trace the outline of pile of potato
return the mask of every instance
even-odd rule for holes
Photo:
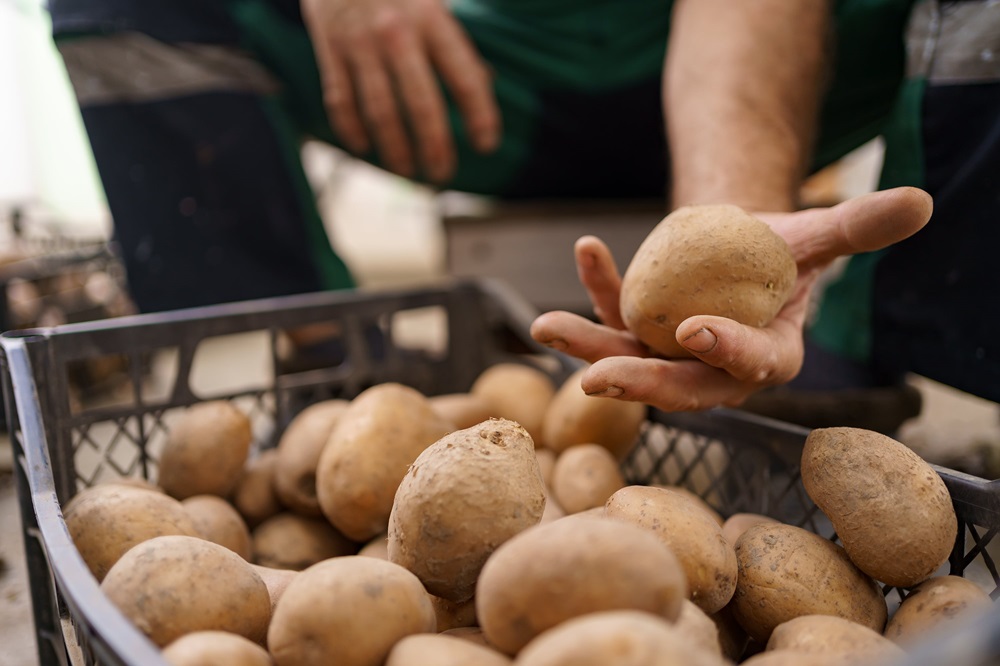
[[[836,527],[843,546],[798,527],[748,513],[723,518],[697,496],[676,487],[627,485],[619,467],[646,421],[642,405],[585,396],[576,373],[560,387],[533,365],[501,364],[484,370],[468,393],[429,397],[398,383],[375,385],[353,399],[316,403],[295,417],[275,448],[252,455],[250,420],[224,400],[194,405],[174,424],[160,460],[157,485],[127,480],[83,490],[65,508],[66,523],[82,557],[110,599],[154,642],[171,665],[390,666],[690,666],[872,663],[899,655],[930,629],[967,620],[967,613],[990,607],[990,598],[972,582],[938,573],[954,542],[957,523],[948,492],[935,471],[900,443],[875,433],[844,428],[815,430],[803,450],[802,472],[805,489]],[[891,620],[878,582],[914,589]]]

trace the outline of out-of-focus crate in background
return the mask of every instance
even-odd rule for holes
[[[485,277],[502,279],[528,298],[538,310],[568,310],[585,316],[593,313],[585,290],[577,278],[573,247],[577,239],[585,235],[598,236],[609,246],[620,271],[624,271],[635,251],[648,234],[666,215],[663,200],[618,201],[614,200],[574,201],[544,200],[520,201],[499,201],[453,193],[443,193],[437,200],[445,235],[447,272],[455,277]]]

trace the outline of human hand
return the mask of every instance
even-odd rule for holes
[[[790,213],[754,213],[787,241],[799,270],[793,294],[772,323],[764,328],[749,327],[727,318],[702,315],[687,318],[677,328],[676,339],[695,356],[691,359],[664,359],[653,356],[648,348],[626,330],[619,312],[620,274],[606,245],[591,235],[578,240],[574,249],[581,282],[587,290],[600,324],[561,310],[544,314],[535,319],[530,332],[537,341],[592,363],[581,379],[581,387],[587,394],[642,402],[667,411],[696,411],[720,405],[737,406],[752,393],[764,387],[789,382],[800,371],[803,359],[803,329],[811,291],[822,271],[837,257],[883,249],[918,232],[930,218],[933,203],[929,195],[917,188],[898,188],[857,197],[831,208],[819,208]]]
[[[432,181],[446,181],[455,170],[456,156],[439,78],[456,101],[472,145],[481,152],[490,152],[499,144],[500,120],[489,71],[463,30],[441,0],[302,0],[301,7],[321,74],[324,102],[332,127],[350,152],[367,153],[373,144],[386,169],[406,177],[415,177],[418,161],[424,175]]]

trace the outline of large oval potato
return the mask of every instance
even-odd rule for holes
[[[187,634],[178,638],[165,647],[162,652],[163,659],[172,666],[272,666],[271,657],[265,649],[248,639],[233,633],[221,631],[200,631]]]
[[[320,457],[340,416],[345,412],[349,404],[348,400],[332,399],[310,405],[297,414],[282,434],[277,447],[277,460],[274,472],[274,490],[282,504],[297,513],[307,516],[318,517],[322,515],[316,489],[316,472]]]
[[[619,460],[624,458],[636,442],[642,426],[646,419],[647,407],[641,403],[590,396],[583,392],[579,381],[587,368],[581,368],[570,375],[558,389],[545,412],[541,437],[545,445],[558,453],[572,446],[582,444],[598,444],[607,449]]]
[[[166,493],[178,499],[183,499],[194,495],[211,494],[227,498],[238,484],[246,465],[252,440],[251,424],[248,417],[228,401],[218,400],[195,404],[183,411],[172,425],[160,456],[158,472],[158,483]]]
[[[944,575],[931,578],[917,586],[903,601],[887,624],[884,635],[896,643],[904,646],[920,640],[929,632],[947,625],[955,625],[968,621],[971,614],[984,612],[994,607],[991,598],[985,591],[972,581],[954,575]]]
[[[634,255],[623,276],[620,292],[620,312],[627,329],[653,350],[671,359],[692,356],[675,338],[677,326],[693,315],[713,315],[726,317],[750,326],[763,327],[770,323],[791,295],[797,275],[797,267],[786,242],[762,221],[733,205],[701,205],[678,208],[660,222],[647,236]]]
[[[683,570],[675,555],[662,541],[649,531],[627,523],[602,519],[565,519],[530,528],[507,541],[496,550],[483,567],[476,591],[477,617],[488,641],[506,654],[515,654],[538,634],[574,617],[605,610],[630,609],[649,612],[673,621],[679,616],[683,599],[687,596],[687,586]]]
[[[844,549],[831,541],[804,529],[790,525],[761,523],[747,529],[738,540],[735,547],[739,568],[738,581],[731,605],[735,617],[753,639],[765,644],[775,627],[799,616],[821,614],[843,617],[879,632],[884,628],[888,611],[882,591],[876,582],[853,564]]]
[[[544,442],[542,428],[542,423],[549,405],[555,393],[556,388],[551,378],[543,371],[535,367],[517,363],[498,363],[487,368],[476,378],[469,392],[473,395],[486,401],[490,405],[491,417],[508,419],[518,423],[527,430],[536,446],[542,446]]]
[[[801,653],[840,657],[846,663],[878,663],[903,657],[905,653],[891,641],[872,629],[841,617],[826,615],[803,615],[784,622],[775,628],[767,644],[767,650],[790,650]]]
[[[140,543],[122,556],[101,582],[101,588],[115,606],[158,646],[163,647],[185,634],[205,630],[229,631],[260,644],[264,642],[271,614],[270,596],[266,585],[249,563],[229,549],[197,537],[179,536],[160,536]]]
[[[275,610],[268,633],[268,645],[276,666],[381,666],[396,643],[408,635],[435,632],[436,618],[429,597],[417,577],[401,566],[376,558],[350,556],[323,561],[299,573],[286,589]]]
[[[430,593],[455,602],[465,601],[473,596],[480,570],[492,552],[509,538],[540,522],[545,506],[545,490],[533,442],[527,431],[515,422],[504,419],[491,419],[476,426],[448,434],[422,452],[413,463],[399,486],[389,519],[388,538],[388,558],[415,573]]]
[[[103,484],[82,490],[68,502],[64,512],[67,529],[79,553],[96,579],[100,582],[120,557],[137,544],[158,536],[172,535],[201,536],[196,525],[179,501],[163,493],[127,485]]]
[[[809,496],[831,521],[851,560],[861,569],[881,582],[898,587],[912,587],[933,575],[949,557],[957,536],[957,519],[948,488],[932,467],[906,446],[880,433],[856,428],[824,428],[811,431],[803,448],[801,471],[803,484]]]
[[[720,526],[701,505],[682,493],[659,487],[632,485],[619,490],[608,499],[604,513],[605,517],[634,524],[655,534],[678,558],[686,574],[691,600],[707,613],[714,613],[722,608],[730,601],[736,588],[738,567],[734,546],[723,538]]]
[[[529,643],[519,654],[516,661],[517,666],[645,666],[649,665],[724,666],[725,662],[718,656],[703,649],[680,629],[662,618],[648,613],[631,610],[617,610],[593,613],[570,619],[543,633]]]
[[[419,391],[396,383],[384,383],[367,389],[353,399],[339,420],[322,452],[317,469],[317,489],[320,506],[324,515],[340,532],[354,541],[366,542],[387,529],[395,494],[409,467],[421,452],[453,429],[452,425],[442,420]]]

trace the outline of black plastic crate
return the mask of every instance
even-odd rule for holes
[[[306,404],[332,397],[351,398],[365,388],[386,381],[403,382],[429,395],[467,390],[480,372],[493,363],[514,361],[536,365],[561,383],[579,363],[533,343],[527,331],[536,311],[501,282],[482,280],[445,283],[407,291],[368,293],[361,291],[306,295],[3,334],[4,394],[12,414],[11,433],[40,658],[43,665],[74,663],[153,666],[164,663],[157,649],[108,602],[73,546],[59,509],[76,491],[110,477],[156,478],[156,460],[172,415],[200,400],[229,398],[252,417],[257,448],[271,446],[292,417]],[[623,469],[629,482],[681,485],[698,493],[724,515],[740,512],[763,513],[835,539],[829,524],[803,491],[797,468],[807,430],[736,411],[722,409],[696,414],[668,414],[653,410]],[[992,542],[1000,526],[997,483],[938,468],[952,494],[961,524],[948,572],[975,578],[997,598],[1000,579],[994,563]],[[1000,653],[1000,613],[991,613],[908,657],[906,666],[948,663],[953,666],[991,663]],[[199,349],[238,334],[258,337],[259,359],[240,358],[240,363],[258,363],[268,371],[256,385],[207,389],[197,383]],[[344,350],[343,363],[292,373],[282,372],[282,331],[301,326],[334,322],[340,329]],[[107,405],[82,405],[70,400],[69,380],[75,363],[105,357],[120,358],[129,369],[132,390]],[[150,388],[146,371],[149,358],[167,349],[173,380]],[[438,334],[419,340],[407,334],[409,320]],[[891,608],[906,590],[885,589]]]

